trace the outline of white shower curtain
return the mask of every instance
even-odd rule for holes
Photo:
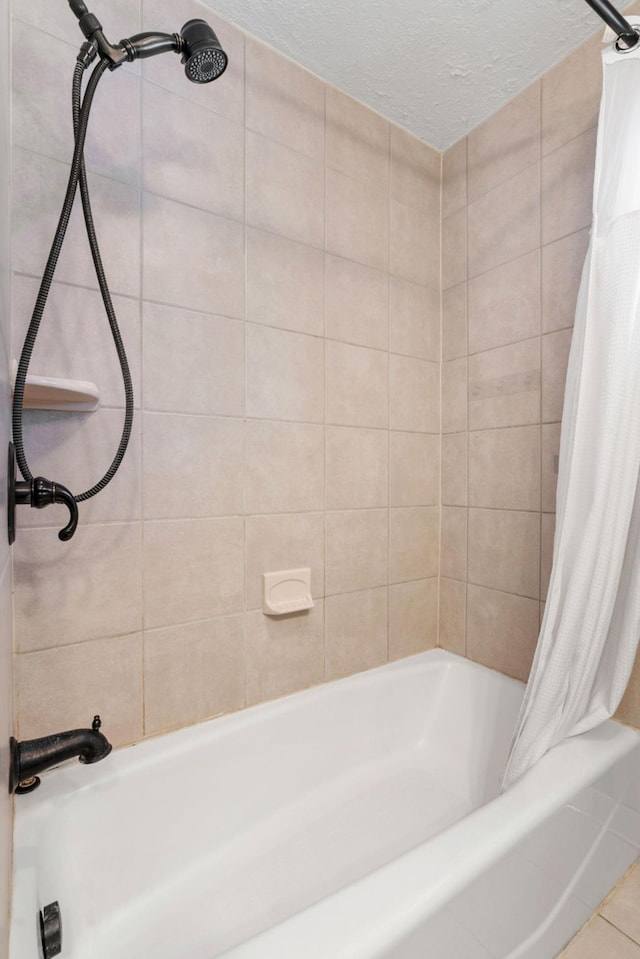
[[[620,54],[611,46],[603,52],[604,85],[600,112],[596,158],[592,232],[578,297],[565,394],[561,436],[553,564],[545,612],[534,661],[503,782],[503,789],[515,781],[553,745],[597,726],[616,711],[631,674],[640,634],[640,49]],[[640,23],[640,17],[629,17],[631,23]]]

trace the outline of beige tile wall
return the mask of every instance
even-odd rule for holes
[[[96,7],[110,36],[125,36],[141,29],[175,30],[189,16],[210,18],[231,60],[225,77],[205,88],[188,83],[176,58],[164,57],[106,75],[98,94],[86,152],[99,236],[132,368],[137,406],[134,433],[124,466],[107,491],[81,508],[81,526],[66,546],[55,536],[65,510],[20,511],[20,531],[14,548],[16,677],[19,733],[23,738],[87,723],[99,711],[109,737],[118,745],[407,655],[436,644],[440,465],[440,154],[190,0],[149,3],[142,18],[140,0],[121,0],[113,11]],[[43,0],[27,5],[14,2],[14,154],[13,351],[19,350],[63,192],[70,152],[69,86],[80,34],[72,16]],[[94,380],[101,387],[102,409],[86,416],[36,412],[27,416],[27,450],[33,473],[48,475],[77,491],[94,483],[108,465],[121,429],[122,392],[76,210],[31,368],[36,373]],[[261,613],[261,572],[310,565],[315,608],[309,613],[276,621]]]
[[[528,677],[549,578],[554,527],[556,472],[564,384],[576,295],[587,245],[590,222],[596,130],[601,85],[600,32],[443,155],[443,297],[442,546],[440,592],[440,645],[521,679]],[[640,726],[640,663],[618,714],[624,721]]]

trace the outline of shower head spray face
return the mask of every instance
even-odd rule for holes
[[[192,82],[199,83],[206,83],[216,79],[223,73],[227,65],[227,56],[223,50],[214,31],[204,20],[194,19],[187,22],[182,29],[181,33],[183,44],[182,55],[182,61],[185,65],[185,73]]]

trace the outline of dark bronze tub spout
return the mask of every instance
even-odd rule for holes
[[[24,793],[32,791],[41,783],[38,774],[53,766],[71,758],[78,757],[80,762],[87,764],[98,762],[104,758],[111,752],[112,746],[100,731],[101,721],[99,716],[95,716],[90,729],[76,729],[36,739],[19,742],[12,737],[10,741],[10,771],[9,792]]]

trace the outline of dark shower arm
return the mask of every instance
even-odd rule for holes
[[[627,49],[635,46],[640,38],[638,34],[631,25],[608,0],[585,0],[601,18],[615,33],[619,41],[621,40]]]
[[[117,44],[110,43],[105,36],[100,22],[96,16],[89,12],[83,0],[69,0],[69,6],[78,19],[80,27],[86,39],[96,45],[100,56],[108,61],[112,71],[124,63],[147,58],[167,52],[182,53],[183,41],[181,35],[155,32],[142,33],[122,40]]]

